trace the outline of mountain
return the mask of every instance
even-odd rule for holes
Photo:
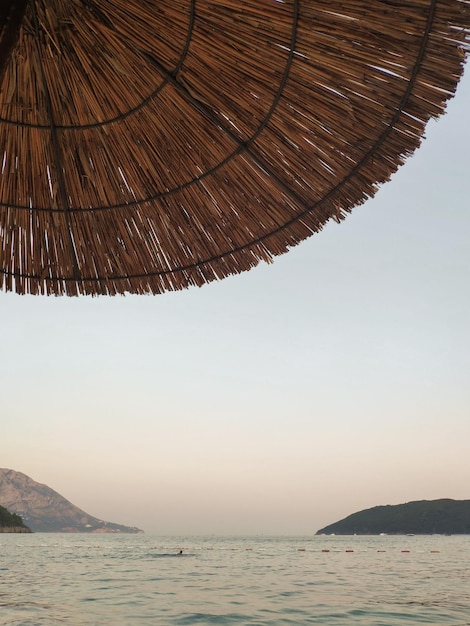
[[[0,533],[27,533],[31,532],[29,528],[24,524],[20,516],[11,513],[4,507],[0,505]]]
[[[430,501],[424,500],[395,505],[378,506],[355,513],[316,532],[316,534],[336,534],[340,535],[363,534],[470,534],[470,500],[439,499]]]
[[[142,533],[140,529],[103,521],[88,514],[75,506],[55,491],[47,486],[36,482],[24,474],[10,469],[0,469],[0,503],[11,511],[21,516],[26,525],[34,532],[74,532],[97,533]]]

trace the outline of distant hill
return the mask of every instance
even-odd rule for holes
[[[0,469],[0,503],[21,517],[25,524],[34,532],[73,532],[96,533],[141,533],[140,529],[103,521],[84,512],[47,486],[36,482],[24,474],[10,469]]]
[[[0,533],[27,533],[31,532],[29,528],[25,525],[21,517],[15,514],[10,513],[4,506],[0,506]]]
[[[336,534],[340,535],[363,534],[369,534],[373,535],[382,533],[389,534],[470,534],[470,500],[439,499],[430,501],[417,501],[396,505],[378,506],[355,513],[339,521],[319,530],[316,534]]]

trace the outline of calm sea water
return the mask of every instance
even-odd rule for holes
[[[381,626],[428,624],[470,626],[470,536],[388,537],[305,537],[205,538],[195,537],[167,538],[144,535],[63,535],[53,534],[7,535],[0,535],[0,624],[11,626],[97,625],[132,626],[161,624],[167,626],[244,624],[261,626],[303,624]],[[175,556],[181,548],[184,555]]]

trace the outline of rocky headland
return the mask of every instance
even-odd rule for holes
[[[140,529],[101,520],[88,514],[74,505],[48,486],[37,482],[24,474],[10,469],[0,469],[0,504],[18,517],[33,532],[101,533],[143,533]]]

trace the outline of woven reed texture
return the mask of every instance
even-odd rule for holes
[[[319,230],[331,219],[340,220],[374,193],[419,145],[427,121],[442,113],[459,80],[469,48],[470,0],[28,0],[24,15],[0,10],[0,47],[6,50],[0,61],[0,288],[22,294],[89,294],[156,293],[199,285],[250,269],[261,261],[269,261]]]

